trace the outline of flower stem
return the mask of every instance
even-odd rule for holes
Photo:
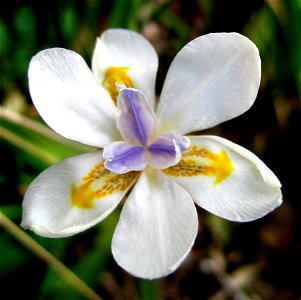
[[[42,135],[52,139],[59,139],[60,137],[54,132],[45,126],[24,116],[14,112],[1,106],[0,107],[0,111],[1,117],[13,123],[14,123],[31,130]],[[60,139],[63,140],[63,138]]]
[[[61,262],[28,235],[15,224],[6,216],[0,211],[0,224],[21,243],[37,256],[39,258],[45,262],[48,266],[53,268],[56,272],[74,288],[86,298],[96,300],[102,300],[102,298],[76,275]]]
[[[0,126],[1,132],[1,137],[3,138],[10,143],[20,148],[36,157],[40,158],[42,161],[50,165],[57,163],[59,160],[55,157],[54,156],[47,153],[46,153],[34,145],[28,142],[24,139],[15,134],[8,130],[1,127]]]
[[[85,151],[89,151],[93,148],[67,139],[61,136],[54,131],[43,125],[27,117],[14,112],[2,106],[0,106],[0,113],[1,117],[9,121],[10,122],[18,125],[34,132],[52,140],[68,146],[78,150]]]

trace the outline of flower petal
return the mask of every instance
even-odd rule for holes
[[[127,72],[134,84],[134,87],[142,91],[146,95],[146,99],[154,106],[155,102],[155,86],[156,74],[158,67],[158,57],[152,45],[141,35],[134,32],[122,29],[111,29],[104,32],[97,41],[92,61],[92,69],[99,83],[103,83],[105,77],[106,71],[113,67],[124,67],[129,68]]]
[[[137,178],[139,173],[135,172],[130,172],[124,175],[120,175],[114,174],[105,169],[102,162],[102,155],[100,151],[97,152],[71,157],[47,169],[38,176],[29,187],[25,195],[23,206],[23,219],[21,224],[24,228],[28,228],[38,234],[47,237],[60,237],[69,236],[85,230],[98,223],[111,213]]]
[[[144,95],[138,90],[134,89],[122,88],[118,96],[118,108],[120,112],[120,115],[117,122],[117,126],[124,140],[129,143],[134,145],[145,146],[149,143],[148,142],[156,132],[157,125],[154,113],[152,108],[146,100]]]
[[[180,136],[173,133],[162,133],[148,148],[148,161],[151,166],[157,169],[164,169],[177,164],[181,160],[182,152],[188,149],[190,143],[189,139],[185,136]]]
[[[255,100],[259,88],[261,71],[260,66],[260,59],[258,50],[254,44],[247,38],[236,33],[215,33],[199,37],[187,44],[177,55],[171,65],[164,84],[160,100],[156,114],[158,122],[165,131],[176,131],[182,134],[205,129],[212,127],[222,122],[233,118],[248,110]]]
[[[131,171],[138,171],[142,170],[146,167],[147,163],[143,148],[138,146],[133,146],[128,144],[124,142],[115,142],[110,145],[105,147],[104,150],[103,156],[105,160],[105,167],[111,171],[118,174],[122,174]]]
[[[191,198],[187,192],[174,182],[153,169],[148,169],[148,171],[143,173],[126,201],[121,214],[120,219],[114,234],[112,242],[112,252],[118,264],[130,273],[135,276],[152,279],[161,277],[169,274],[177,268],[187,255],[193,244],[197,233],[198,221],[195,207]]]
[[[117,111],[108,94],[104,89],[97,85],[92,73],[84,61],[81,56],[72,51],[59,48],[55,48],[42,51],[32,58],[28,71],[30,92],[35,106],[47,124],[64,137],[97,147],[101,147],[115,140],[121,138],[116,127]]]
[[[171,176],[174,180],[188,191],[195,202],[203,208],[221,217],[235,221],[250,221],[261,217],[270,212],[280,205],[282,201],[281,191],[280,189],[281,185],[277,178],[267,166],[257,157],[249,151],[225,139],[213,136],[190,136],[191,148],[184,153],[182,159],[179,164],[163,171],[167,175]]]

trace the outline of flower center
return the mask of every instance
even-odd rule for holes
[[[148,165],[157,169],[165,169],[175,165],[181,160],[182,152],[189,148],[190,142],[188,138],[172,132],[157,133],[157,121],[153,109],[147,101],[143,93],[138,90],[131,88],[125,88],[121,87],[117,100],[118,109],[120,114],[117,123],[117,127],[124,141],[117,141],[109,145],[104,148],[103,156],[105,160],[104,164],[106,168],[115,173],[122,174],[131,171],[138,171],[142,170]]]
[[[128,74],[128,71],[131,69],[128,67],[122,67],[112,66],[114,67],[109,67],[106,71],[104,75],[104,78],[102,82],[103,87],[109,92],[115,104],[117,104],[118,89],[116,87],[116,83],[125,85],[125,86],[133,88],[135,86],[134,85],[131,78]]]

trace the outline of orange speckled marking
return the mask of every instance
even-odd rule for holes
[[[90,209],[94,207],[93,200],[98,200],[102,198],[110,195],[116,192],[120,192],[124,191],[132,185],[136,180],[140,172],[129,172],[125,174],[116,174],[111,172],[104,167],[103,163],[98,163],[89,173],[89,174],[82,178],[82,183],[78,187],[74,182],[71,186],[71,202],[73,206],[84,209]]]
[[[184,152],[180,162],[176,165],[166,169],[162,171],[168,175],[178,177],[189,177],[203,175],[215,177],[214,185],[217,185],[230,176],[234,168],[230,158],[226,151],[224,150],[217,154],[209,151],[204,148],[199,148],[196,146],[191,146],[188,150]]]
[[[130,68],[128,67],[119,67],[113,66],[115,67],[111,67],[106,70],[102,84],[104,87],[110,94],[115,104],[117,104],[118,88],[117,90],[116,83],[123,85],[124,85],[129,88],[133,88],[135,86],[134,85],[131,78],[129,77],[128,72]]]

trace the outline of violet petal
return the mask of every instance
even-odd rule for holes
[[[145,98],[142,92],[135,89],[129,88],[121,89],[117,99],[118,107],[120,114],[119,118],[117,122],[117,126],[123,138],[127,143],[138,146],[146,146],[151,137],[155,134],[157,125],[154,113],[152,108]]]
[[[162,133],[148,148],[148,163],[153,167],[159,169],[164,169],[177,164],[180,160],[183,152],[189,147],[190,143],[189,139],[186,137],[174,134],[175,133]]]
[[[131,171],[139,171],[144,169],[147,164],[146,159],[143,148],[138,146],[134,146],[130,145],[125,142],[115,142],[110,145],[105,147],[103,151],[103,157],[105,160],[104,164],[106,168],[112,172],[116,173],[121,174]]]

